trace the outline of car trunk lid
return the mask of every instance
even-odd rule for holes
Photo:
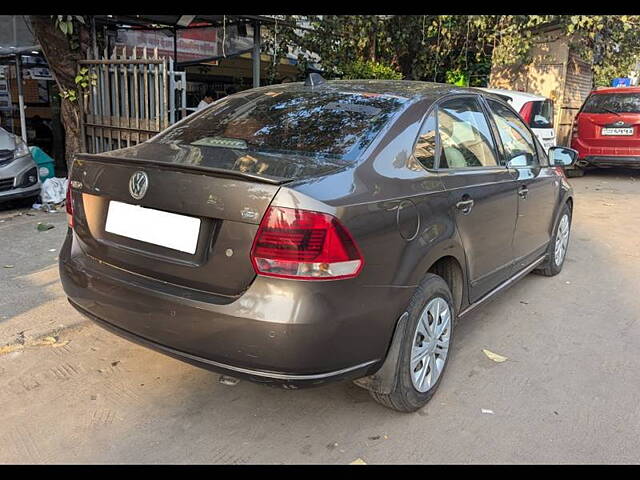
[[[581,113],[578,117],[578,134],[580,139],[593,147],[600,147],[611,151],[611,153],[623,154],[630,148],[640,148],[640,114],[628,114],[622,113],[618,115],[607,113]]]
[[[230,296],[238,296],[249,286],[256,275],[250,261],[250,249],[261,219],[282,183],[289,178],[281,176],[261,177],[255,173],[206,168],[201,165],[171,164],[165,161],[120,158],[115,156],[79,155],[72,168],[71,179],[74,214],[74,230],[83,251],[91,257],[128,271],[180,286]],[[196,224],[193,253],[116,233],[106,224],[116,210],[113,205],[130,205],[181,216],[183,220]],[[138,200],[133,198],[129,184],[136,172],[144,172],[148,180],[148,187],[145,195]],[[169,237],[173,234],[167,229],[163,230],[163,225],[152,224],[152,228]]]

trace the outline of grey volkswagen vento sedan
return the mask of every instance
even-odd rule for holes
[[[483,91],[430,83],[402,81],[324,81],[316,76],[306,82],[257,88],[226,97],[137,146],[98,155],[78,155],[71,172],[68,233],[60,257],[61,280],[72,305],[95,322],[117,334],[190,363],[236,377],[293,388],[349,378],[369,390],[378,402],[401,411],[415,411],[428,401],[440,383],[451,349],[456,320],[534,269],[549,277],[561,271],[567,249],[573,204],[572,191],[560,166],[570,165],[576,152],[555,146],[548,157],[529,128],[503,100]]]

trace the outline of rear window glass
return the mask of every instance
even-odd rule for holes
[[[334,157],[346,160],[355,159],[371,142],[384,126],[405,102],[405,98],[392,95],[332,90],[326,90],[321,92],[301,89],[286,90],[275,88],[271,91],[254,92],[227,97],[204,111],[194,114],[192,118],[156,137],[153,142],[212,147],[225,147],[261,152],[292,153],[301,155]]]
[[[610,94],[593,94],[587,99],[582,110],[584,113],[640,113],[640,94],[636,93],[614,93]]]
[[[549,100],[545,100],[543,101],[537,101],[533,102],[533,108],[529,126],[532,128],[553,128],[553,103]]]

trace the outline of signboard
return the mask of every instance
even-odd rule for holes
[[[4,66],[0,66],[0,110],[11,110],[12,105],[11,104],[11,99],[9,93],[9,87],[8,82],[6,79],[5,71],[6,67]]]
[[[631,79],[627,77],[622,77],[618,78],[615,78],[612,82],[612,87],[627,87],[631,86]]]
[[[207,27],[179,30],[177,40],[177,62],[193,61],[220,56],[231,56],[252,47],[253,41],[251,36],[240,36],[236,25],[226,27],[224,33],[222,28],[212,27]],[[157,47],[159,57],[174,58],[174,40],[172,32],[167,30],[119,29],[117,35],[116,45],[138,48],[137,53],[140,57],[143,46],[147,48],[147,54],[153,54],[153,49]],[[222,44],[224,38],[224,50]]]

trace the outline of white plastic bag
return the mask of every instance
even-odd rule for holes
[[[44,181],[41,190],[42,204],[53,203],[55,204],[60,203],[65,200],[68,180],[67,178],[49,178]]]

